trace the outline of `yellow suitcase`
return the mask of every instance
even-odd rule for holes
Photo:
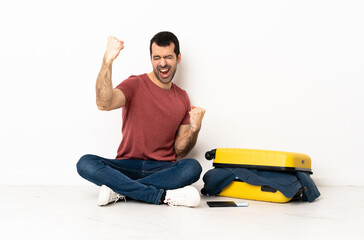
[[[267,186],[257,186],[251,185],[242,181],[235,180],[218,194],[220,196],[238,198],[252,200],[272,202],[280,203],[284,203],[288,202],[292,200],[292,198],[288,198],[284,196],[281,192],[271,187]]]
[[[213,166],[218,167],[231,167],[235,168],[237,167],[250,168],[262,170],[279,171],[302,171],[311,173],[311,158],[305,154],[288,152],[267,150],[246,149],[232,148],[219,148],[206,152],[205,156],[207,160],[213,160]]]
[[[217,168],[235,168],[239,167],[262,170],[275,171],[291,171],[289,172],[302,171],[312,173],[311,168],[311,160],[309,156],[304,154],[280,151],[262,150],[248,149],[226,148],[218,148],[207,152],[205,155],[206,159],[210,160],[214,159],[212,164]],[[284,203],[293,200],[284,196],[280,191],[268,186],[254,186],[237,179],[221,191],[218,195],[228,197],[271,202]],[[293,198],[300,195],[299,191]]]

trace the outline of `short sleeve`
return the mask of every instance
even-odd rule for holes
[[[181,123],[181,125],[185,125],[190,124],[190,116],[189,111],[190,113],[191,107],[190,100],[186,92],[184,90],[184,101],[186,106],[186,110],[184,118]]]
[[[133,76],[131,76],[123,81],[118,85],[114,88],[121,90],[125,96],[126,100],[126,105],[130,102],[131,102],[138,84],[139,82],[137,76],[131,75]]]

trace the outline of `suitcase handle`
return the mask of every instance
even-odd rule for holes
[[[205,153],[205,157],[207,160],[211,160],[215,158],[216,154],[216,149],[214,149]]]

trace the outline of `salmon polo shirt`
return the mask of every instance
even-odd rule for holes
[[[190,101],[186,92],[173,83],[171,89],[167,90],[159,87],[151,81],[147,74],[143,74],[136,76],[131,76],[118,85],[116,88],[121,90],[124,94],[126,98],[126,103],[122,110],[122,140],[119,146],[116,159],[136,159],[166,161],[176,161],[176,154],[174,150],[174,143],[177,131],[180,125],[190,124],[189,113],[191,108]]]

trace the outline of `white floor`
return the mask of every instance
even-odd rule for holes
[[[364,187],[344,186],[339,187],[329,186],[318,186],[322,196],[313,203],[298,202],[282,204],[253,201],[249,201],[249,207],[231,208],[208,208],[206,200],[242,200],[219,197],[203,197],[201,205],[197,208],[171,207],[164,205],[152,205],[134,201],[120,202],[103,207],[97,207],[96,202],[98,187],[91,186],[0,186],[0,240],[17,239],[142,239],[310,239],[364,239]]]

